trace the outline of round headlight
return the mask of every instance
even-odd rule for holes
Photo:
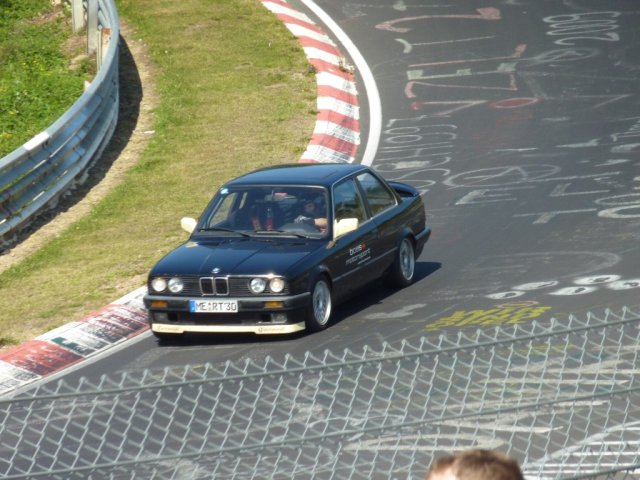
[[[261,278],[253,278],[250,283],[250,289],[254,294],[258,294],[263,293],[266,287],[266,283],[265,279]]]
[[[283,291],[285,286],[285,284],[284,279],[280,278],[274,278],[270,280],[269,284],[270,290],[274,293],[279,293]]]
[[[171,278],[168,282],[168,286],[169,290],[173,293],[178,293],[182,291],[184,287],[184,285],[183,281],[179,278]]]
[[[167,287],[167,283],[165,279],[161,277],[155,277],[151,282],[151,286],[153,290],[157,292],[161,292],[165,290]]]

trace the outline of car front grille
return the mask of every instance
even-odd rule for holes
[[[225,296],[229,294],[229,280],[225,277],[201,277],[199,281],[200,281],[200,290],[203,295],[223,295]]]
[[[201,293],[199,281],[199,277],[180,277],[183,281],[184,285],[183,291],[179,294],[174,294],[168,293],[169,295],[182,296],[197,296],[201,295]]]
[[[182,296],[220,296],[243,297],[260,297],[250,291],[249,285],[252,277],[208,277],[186,276],[181,278],[184,284],[183,291],[177,294],[166,292],[162,294],[179,297]],[[261,296],[284,295],[289,295],[289,289],[287,284],[283,292],[276,294],[270,291],[268,287]]]

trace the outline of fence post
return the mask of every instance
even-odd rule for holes
[[[112,30],[109,28],[104,27],[98,30],[98,49],[96,59],[97,66],[97,70],[100,70],[105,56],[111,40]]]
[[[85,23],[85,19],[83,5],[83,0],[71,0],[72,16],[73,32],[76,33],[80,31],[84,28]]]
[[[90,55],[96,53],[98,46],[98,0],[87,0],[87,54]]]

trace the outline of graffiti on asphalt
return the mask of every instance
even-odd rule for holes
[[[459,327],[480,326],[484,327],[517,324],[528,320],[539,319],[552,308],[548,306],[539,306],[531,302],[525,302],[521,303],[499,305],[493,308],[483,310],[479,309],[475,310],[458,310],[446,317],[441,318],[432,323],[429,323],[425,328],[429,331],[439,330],[445,328]]]

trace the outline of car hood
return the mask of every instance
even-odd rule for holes
[[[276,273],[285,275],[291,267],[320,247],[318,242],[292,241],[282,241],[274,239],[228,239],[217,241],[196,242],[190,241],[177,248],[168,254],[155,265],[151,273],[153,275],[210,275],[214,269],[219,269],[219,275],[237,274],[242,275],[247,274]]]

